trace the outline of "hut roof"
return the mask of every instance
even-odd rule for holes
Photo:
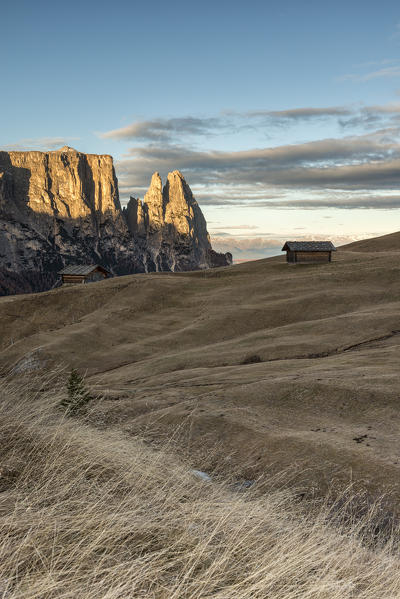
[[[100,265],[68,265],[57,274],[64,275],[80,275],[84,276],[89,274],[96,270],[99,270],[103,272],[108,275],[111,274],[109,271]]]
[[[286,241],[281,251],[296,251],[317,252],[336,251],[335,247],[331,241]]]

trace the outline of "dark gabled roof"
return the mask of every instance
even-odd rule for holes
[[[57,274],[64,275],[80,275],[84,276],[89,274],[96,270],[99,270],[103,272],[108,275],[112,274],[100,265],[68,265]]]
[[[282,251],[306,251],[313,252],[324,251],[322,252],[331,251],[336,251],[335,247],[331,241],[288,241],[283,245]]]

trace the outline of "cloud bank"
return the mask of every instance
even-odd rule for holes
[[[218,252],[231,252],[235,260],[240,261],[256,259],[271,256],[281,255],[283,246],[288,237],[282,236],[277,236],[241,237],[233,235],[220,235],[216,234],[211,236],[212,245]],[[364,233],[356,236],[344,235],[329,235],[328,238],[332,240],[336,246],[343,245],[359,239],[375,236],[374,234]],[[313,236],[300,234],[295,235],[297,240],[307,239],[320,240],[325,240],[328,236],[321,236],[317,235]]]
[[[400,123],[400,104],[391,104],[380,106],[361,106],[303,107],[276,111],[266,110],[255,110],[244,112],[226,111],[216,116],[210,117],[191,116],[168,118],[158,118],[150,120],[138,120],[123,127],[98,134],[101,138],[122,141],[136,141],[150,143],[161,142],[171,144],[180,144],[182,139],[208,136],[233,135],[239,131],[263,131],[267,133],[273,127],[284,127],[288,128],[306,123],[326,121],[335,121],[340,128],[346,128],[358,126],[368,128],[379,123],[382,127]],[[352,78],[354,75],[346,75],[345,78]],[[400,67],[392,67],[398,69],[400,74]]]
[[[400,190],[400,147],[397,141],[399,130],[391,129],[360,136],[350,136],[339,139],[333,138],[298,144],[231,152],[195,150],[184,146],[164,147],[159,145],[144,147],[137,146],[130,149],[127,158],[117,162],[122,191],[145,188],[155,170],[165,173],[175,169],[182,170],[192,186],[212,185],[220,188],[219,197],[214,197],[214,203],[237,202],[241,200],[260,200],[273,199],[285,190]],[[236,186],[235,195],[231,197],[224,188]],[[213,202],[212,196],[206,194],[205,201],[209,203]]]
[[[355,106],[302,107],[276,111],[256,110],[245,112],[226,111],[212,117],[161,118],[134,122],[127,126],[100,134],[105,138],[118,140],[129,144],[122,159],[116,162],[122,199],[131,194],[142,196],[155,169],[165,176],[170,171],[177,169],[182,171],[203,206],[222,206],[266,207],[280,209],[370,209],[393,210],[400,208],[400,103],[383,105]],[[298,143],[256,147],[229,151],[204,148],[210,137],[218,141],[218,135],[237,135],[240,141],[243,130],[267,131],[269,127],[294,127],[325,121],[336,127],[337,135]],[[392,69],[392,64],[380,64],[381,69]]]

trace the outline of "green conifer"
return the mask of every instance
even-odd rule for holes
[[[74,415],[82,412],[84,408],[91,398],[90,394],[86,388],[83,377],[78,372],[76,369],[72,369],[67,384],[67,396],[61,401],[61,406],[65,408],[67,414]]]

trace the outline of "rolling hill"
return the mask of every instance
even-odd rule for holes
[[[60,364],[85,372],[88,384],[104,396],[92,417],[96,427],[117,429],[127,435],[140,433],[153,447],[166,438],[200,470],[229,473],[251,480],[263,473],[287,469],[293,482],[311,496],[350,483],[374,496],[385,492],[395,500],[400,490],[399,385],[400,331],[400,232],[387,236],[350,244],[338,249],[331,264],[289,266],[281,256],[203,272],[145,274],[125,276],[89,285],[58,289],[44,293],[0,298],[1,346],[0,363],[5,371],[12,369],[16,376]]]

